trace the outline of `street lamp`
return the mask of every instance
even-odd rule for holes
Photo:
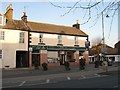
[[[102,49],[103,53],[104,53],[108,52],[106,50],[105,40],[104,31],[104,16],[102,11],[102,30],[103,40],[102,38],[103,42],[103,51]],[[109,15],[107,13],[106,18],[109,18]]]
[[[102,14],[102,26],[103,38],[103,45],[105,45],[105,41],[104,32],[104,22],[103,11]]]

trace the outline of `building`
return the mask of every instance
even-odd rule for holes
[[[80,25],[77,21],[77,23],[72,26],[74,27],[63,26],[51,24],[41,23],[28,21],[27,18],[26,12],[23,12],[23,17],[22,15],[21,20],[14,20],[13,17],[13,9],[11,4],[7,7],[5,15],[0,14],[1,22],[2,22],[0,28],[1,26],[0,33],[0,44],[1,42],[0,49],[0,63],[2,63],[1,67],[4,68],[13,68],[28,67],[32,67],[32,65],[36,62],[40,65],[45,62],[46,63],[47,63],[49,58],[55,59],[60,61],[60,64],[64,64],[65,61],[78,61],[79,59],[79,54],[84,52],[86,50],[85,45],[86,38],[88,41],[88,35],[82,31],[80,29]]]
[[[89,51],[90,55],[90,61],[95,61],[96,59],[96,57],[97,55],[102,56],[104,55],[107,59],[111,59],[111,60],[116,62],[120,59],[119,48],[119,43],[120,42],[116,43],[114,48],[111,47],[107,45],[101,44],[98,45],[91,48],[90,49],[90,53]],[[104,48],[105,47],[107,48]],[[100,59],[101,59],[101,58],[100,57]]]

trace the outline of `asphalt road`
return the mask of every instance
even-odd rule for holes
[[[79,72],[79,66],[77,65],[73,65],[75,66],[70,66],[71,70],[70,71],[66,71],[64,67],[65,66],[54,67],[56,68],[51,68],[49,67],[48,71],[43,71],[41,67],[39,70],[29,69],[17,69],[13,70],[15,69],[11,70],[2,70],[2,77],[3,79],[6,78],[24,77],[33,76],[45,75],[52,74],[62,73],[66,73],[73,72],[74,73],[75,72]],[[96,68],[94,68],[94,64],[89,64],[87,65],[86,66],[86,67],[84,71],[85,71],[94,70],[92,71],[100,69],[102,67]],[[109,68],[115,67],[118,66],[115,62],[112,67],[111,65]]]
[[[68,77],[64,78],[66,77],[63,78],[63,77],[55,79],[46,79],[46,81],[41,81],[41,82],[38,80],[26,82],[25,81],[18,85],[13,87],[7,87],[10,88],[118,88],[120,85],[118,82],[119,80],[120,82],[120,79],[117,77],[119,76],[118,71],[110,71],[112,72],[104,73],[100,73],[92,75],[82,75],[78,77]]]

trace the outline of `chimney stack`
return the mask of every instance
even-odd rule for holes
[[[25,9],[25,6],[24,9],[23,16],[21,18],[23,21],[27,23],[27,17]]]
[[[80,29],[80,23],[79,25],[78,21],[77,19],[77,23],[72,26],[78,29]]]
[[[10,4],[6,9],[6,11],[4,15],[5,16],[7,20],[12,21],[13,17],[13,13],[12,4]]]

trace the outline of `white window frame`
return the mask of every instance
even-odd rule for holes
[[[75,45],[78,45],[78,38],[79,37],[75,36]]]
[[[0,31],[0,40],[5,40],[5,31]]]
[[[19,35],[19,43],[25,43],[25,32],[20,32]]]
[[[58,35],[58,44],[62,44],[62,35]]]
[[[39,33],[39,42],[42,43],[43,43],[43,33]]]
[[[0,49],[0,59],[3,59],[3,51],[4,50]]]

